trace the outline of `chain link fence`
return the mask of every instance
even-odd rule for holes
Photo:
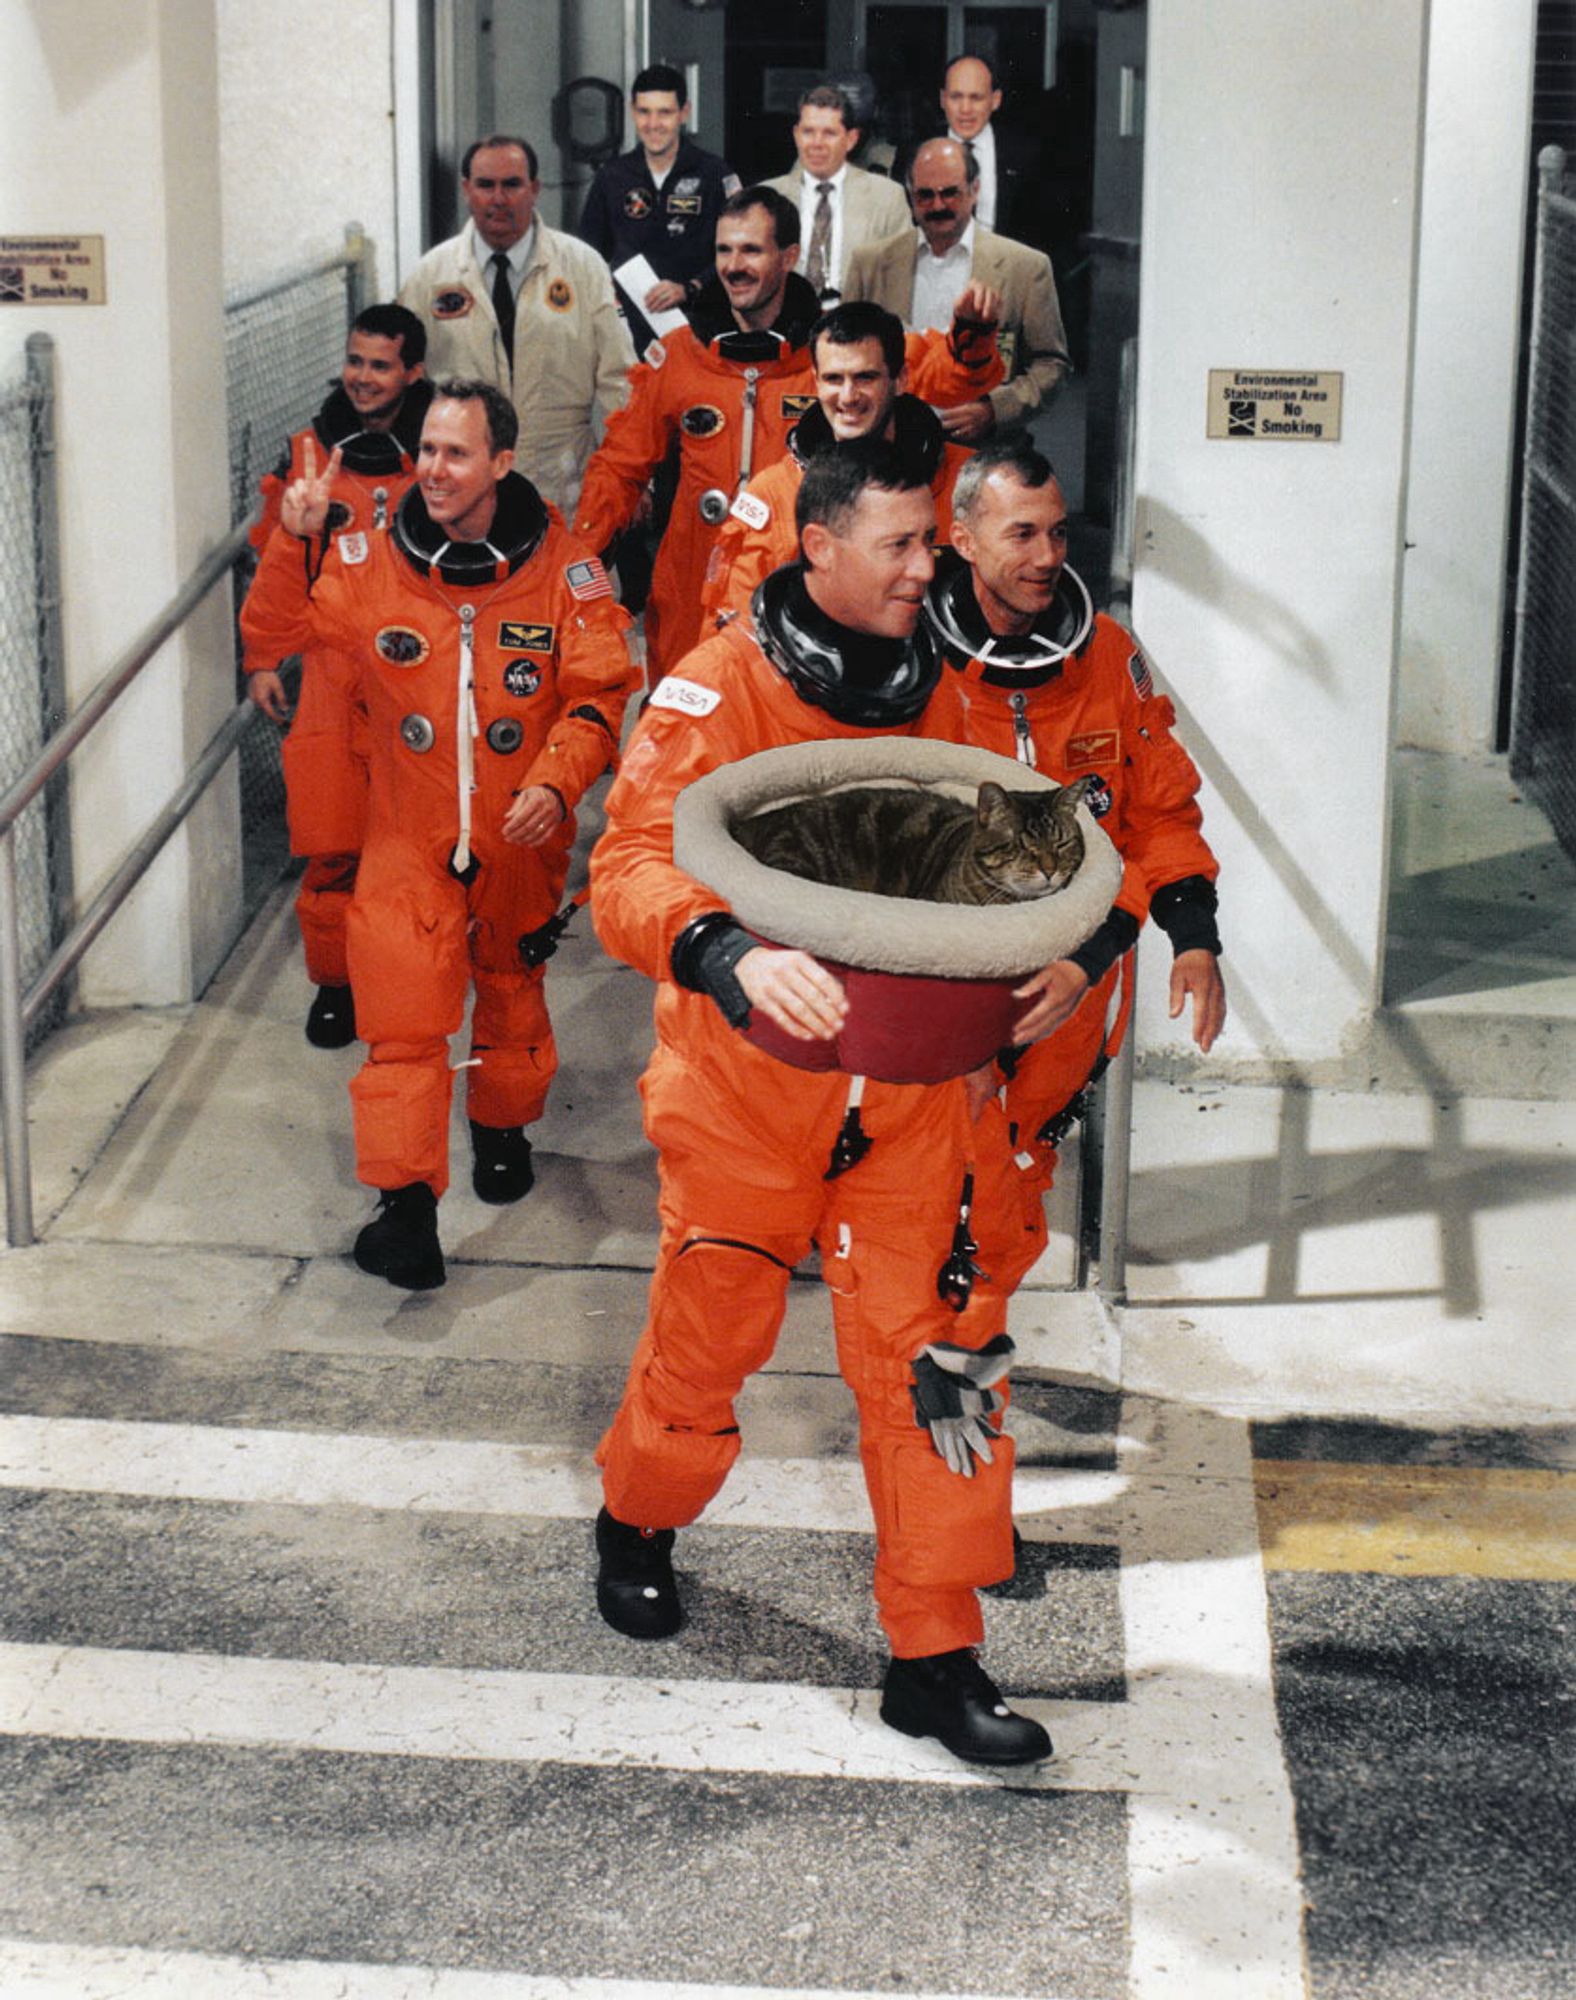
[[[59,618],[58,516],[55,487],[53,342],[36,334],[27,340],[25,362],[0,389],[0,793],[19,779],[64,718],[64,683]],[[19,818],[14,832],[22,979],[33,982],[68,925],[72,890],[65,772],[61,772]],[[68,999],[63,989],[34,1024],[29,1040],[33,1046],[55,1025]]]
[[[1539,156],[1540,180],[1527,424],[1525,440],[1521,556],[1518,584],[1510,771],[1547,816],[1563,849],[1576,859],[1576,182],[1563,151],[1549,146]]]
[[[347,326],[368,300],[370,248],[358,224],[347,225],[345,249],[269,285],[231,296],[224,309],[232,520],[239,521],[253,508],[262,476],[276,467],[288,436],[312,419],[342,364]],[[288,857],[279,728],[259,712],[241,739],[238,754],[246,903],[250,911],[272,885]],[[237,566],[235,597],[239,605],[256,562],[250,555]]]

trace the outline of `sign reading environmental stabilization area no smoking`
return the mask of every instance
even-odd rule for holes
[[[1341,434],[1342,372],[1281,370],[1209,370],[1206,437],[1210,439],[1244,439],[1278,441],[1338,441]]]
[[[45,237],[0,235],[0,305],[102,305],[106,300],[104,240],[102,235]]]

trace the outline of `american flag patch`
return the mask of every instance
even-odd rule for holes
[[[1135,648],[1130,656],[1128,664],[1130,674],[1139,697],[1146,700],[1153,696],[1154,690],[1153,680],[1145,657],[1140,649]]]
[[[565,571],[565,579],[572,593],[578,600],[587,601],[612,596],[612,586],[600,559],[594,557],[570,564]]]

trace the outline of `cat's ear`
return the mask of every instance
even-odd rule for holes
[[[981,829],[987,830],[1013,824],[1013,814],[1010,799],[1004,788],[994,781],[986,780],[980,783],[977,801],[977,823]]]
[[[1087,775],[1062,788],[1059,802],[1072,807],[1085,801],[1094,788],[1095,780]]]

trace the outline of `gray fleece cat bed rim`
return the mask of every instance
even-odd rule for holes
[[[1069,884],[1050,896],[1018,903],[977,907],[936,904],[816,884],[762,864],[734,841],[730,826],[740,818],[819,793],[884,782],[931,788],[972,803],[979,783],[991,779],[1010,790],[1059,790],[1044,774],[984,749],[919,738],[885,736],[808,742],[759,752],[710,772],[684,789],[674,805],[674,859],[679,867],[725,898],[736,920],[760,937],[839,963],[871,971],[960,980],[1018,979],[1076,950],[1102,923],[1121,885],[1122,863],[1109,839],[1082,803],[1076,810],[1085,845],[1083,862]]]

